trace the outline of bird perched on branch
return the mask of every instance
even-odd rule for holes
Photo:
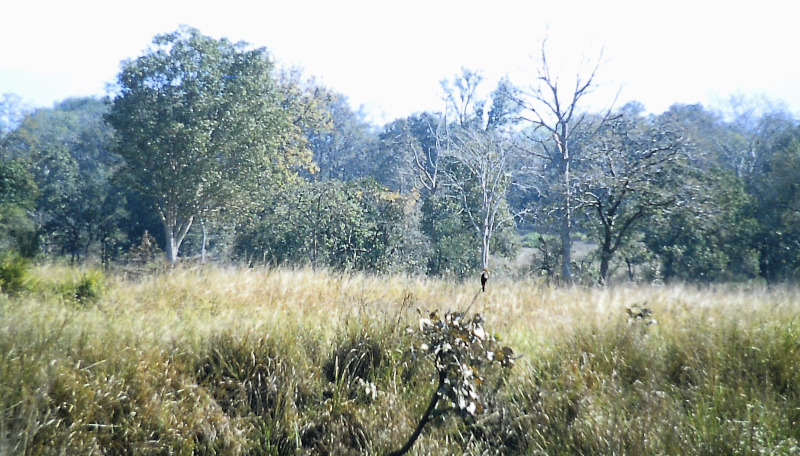
[[[488,268],[484,268],[481,275],[481,283],[482,291],[485,292],[485,287],[487,280],[488,282],[489,275]]]

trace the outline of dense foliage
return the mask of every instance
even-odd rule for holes
[[[369,271],[386,271],[402,261],[408,261],[410,267],[415,263],[414,252],[404,255],[405,215],[406,206],[412,202],[370,181],[356,182],[331,181],[323,183],[311,183],[274,193],[255,220],[242,229],[236,240],[233,253],[251,263],[263,263],[275,265],[309,265]]]
[[[442,85],[447,108],[441,113],[419,113],[383,126],[372,125],[342,97],[293,71],[279,71],[265,50],[205,36],[184,26],[173,33],[157,36],[142,57],[124,62],[112,100],[70,99],[51,107],[26,112],[11,95],[0,101],[0,249],[3,254],[82,261],[97,258],[104,264],[131,259],[128,253],[149,232],[172,263],[180,256],[373,271],[392,271],[465,277],[487,267],[510,274],[540,273],[549,278],[593,282],[620,280],[698,281],[793,280],[800,277],[800,124],[783,108],[736,99],[714,110],[698,105],[675,105],[662,114],[649,114],[636,102],[605,112],[588,112],[577,102],[593,88],[595,73],[583,76],[574,94],[563,90],[543,58],[542,76],[518,87],[506,80],[485,98],[481,74],[466,69]],[[548,94],[568,97],[570,104],[529,117],[531,107],[554,105]]]
[[[248,50],[245,46],[203,36],[197,30],[184,28],[177,32],[156,37],[153,48],[145,55],[124,65],[119,77],[119,92],[106,119],[119,135],[115,150],[125,159],[127,182],[140,194],[144,195],[162,220],[166,236],[166,252],[171,263],[176,261],[181,243],[196,217],[225,210],[235,211],[248,206],[262,186],[280,186],[293,168],[304,162],[304,151],[288,147],[288,133],[293,129],[288,109],[280,109],[280,96],[272,77],[272,65],[264,49]]]

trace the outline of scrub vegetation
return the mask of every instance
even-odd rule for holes
[[[75,454],[387,454],[402,447],[415,430],[435,393],[445,357],[433,356],[441,327],[463,314],[463,332],[498,345],[492,356],[514,362],[474,364],[469,387],[444,389],[409,455],[471,454],[694,454],[698,455],[797,454],[800,449],[800,331],[797,320],[800,292],[793,287],[763,286],[610,285],[603,287],[558,287],[530,280],[493,279],[483,294],[478,284],[415,276],[328,272],[324,270],[188,266],[138,275],[47,265],[27,270],[22,287],[0,297],[0,453],[32,455]]]

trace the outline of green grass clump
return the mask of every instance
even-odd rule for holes
[[[0,296],[0,454],[277,454],[385,454],[400,447],[414,430],[435,389],[435,368],[430,358],[413,351],[421,313],[471,308],[485,317],[485,328],[520,356],[512,370],[482,369],[479,390],[485,413],[460,416],[443,402],[437,409],[409,454],[564,454],[696,454],[701,455],[798,454],[800,447],[800,331],[797,321],[800,293],[797,289],[656,287],[561,288],[497,279],[486,293],[476,294],[476,286],[422,278],[336,274],[305,269],[295,270],[212,268],[182,269],[134,277],[43,265],[28,271],[30,287],[12,296]],[[632,317],[631,308],[648,310],[647,318]],[[70,297],[80,289],[85,301]]]
[[[29,260],[14,252],[8,252],[0,255],[0,292],[11,295],[17,294],[27,288],[27,275],[30,264]]]
[[[67,300],[71,300],[81,306],[85,306],[97,302],[105,290],[105,275],[102,270],[96,269],[89,269],[84,272],[70,281],[61,284],[61,294]]]
[[[521,454],[696,454],[700,455],[793,454],[800,450],[800,415],[798,411],[800,376],[800,329],[796,324],[756,321],[744,325],[733,318],[715,323],[705,321],[683,322],[680,327],[665,328],[619,325],[608,328],[594,327],[577,331],[557,342],[553,355],[534,361],[526,376],[512,387],[504,406],[526,421],[524,426],[528,431]]]

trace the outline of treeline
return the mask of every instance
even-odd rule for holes
[[[594,87],[597,67],[562,87],[550,72],[543,47],[539,71],[526,82],[501,81],[487,96],[480,74],[466,69],[441,85],[448,110],[415,114],[380,127],[367,122],[363,113],[350,107],[346,98],[292,72],[277,69],[266,50],[207,37],[188,27],[157,37],[143,57],[124,62],[113,95],[107,99],[68,99],[49,109],[21,110],[10,96],[3,98],[0,131],[0,247],[4,258],[65,257],[75,262],[98,258],[103,264],[132,261],[153,236],[168,262],[195,256],[250,264],[303,265],[370,271],[462,276],[490,267],[566,281],[650,280],[731,281],[762,279],[772,282],[798,279],[800,268],[800,124],[786,109],[733,100],[725,113],[697,105],[676,105],[660,115],[647,114],[637,102],[603,112],[590,112],[581,104]]]

